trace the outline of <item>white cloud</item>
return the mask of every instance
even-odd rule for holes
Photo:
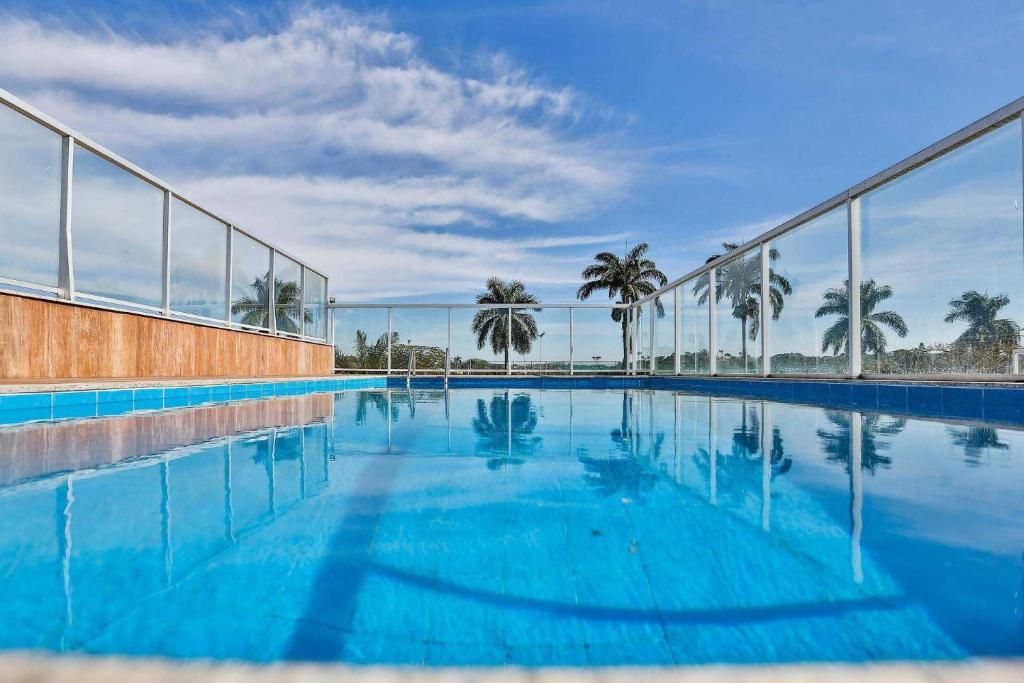
[[[172,42],[148,42],[134,35],[74,29],[11,16],[0,22],[0,78],[30,102],[119,153],[162,176],[191,197],[329,272],[335,294],[347,298],[474,290],[491,274],[542,283],[574,282],[582,264],[552,250],[622,239],[621,235],[566,235],[547,226],[591,215],[625,197],[637,165],[614,142],[618,132],[588,121],[591,112],[602,109],[571,88],[548,86],[501,55],[488,55],[471,74],[442,69],[424,59],[414,37],[393,30],[381,19],[339,10],[302,10],[276,31],[230,39],[211,32]]]

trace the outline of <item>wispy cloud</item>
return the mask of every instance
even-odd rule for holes
[[[382,18],[338,10],[303,9],[275,31],[228,38],[213,32],[161,44],[104,28],[92,31],[8,16],[0,24],[0,79],[20,95],[102,143],[162,175],[200,201],[288,248],[333,275],[335,293],[348,298],[468,290],[493,273],[546,283],[566,281],[577,274],[550,250],[622,239],[621,235],[565,235],[556,225],[596,213],[627,196],[638,165],[617,142],[622,132],[589,121],[588,114],[602,108],[571,87],[551,86],[499,55],[490,55],[466,74],[443,69],[425,60],[414,36],[395,31]]]

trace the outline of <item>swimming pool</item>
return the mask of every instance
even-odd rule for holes
[[[759,399],[633,388],[613,390],[512,388],[368,389],[328,393],[315,393],[4,427],[0,441],[0,648],[261,661],[305,660],[384,664],[570,666],[736,662],[939,660],[1024,655],[1024,436],[1013,424],[842,409]]]

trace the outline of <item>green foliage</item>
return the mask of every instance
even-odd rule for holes
[[[299,283],[294,281],[282,281],[275,278],[274,295],[277,331],[298,334],[302,332],[298,319],[300,309],[303,324],[310,324],[315,320],[309,312],[304,310]],[[269,328],[270,319],[269,312],[269,273],[260,278],[256,278],[250,286],[253,293],[234,301],[231,306],[232,315],[241,315],[240,323],[251,326]]]

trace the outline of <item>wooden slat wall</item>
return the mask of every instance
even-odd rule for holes
[[[333,371],[333,350],[328,346],[210,327],[134,314],[109,311],[0,293],[0,380],[51,380],[313,376],[331,375]]]

